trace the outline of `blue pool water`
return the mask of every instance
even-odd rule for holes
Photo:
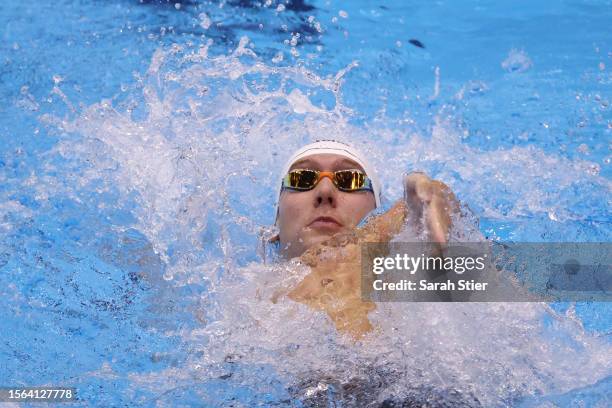
[[[273,289],[292,282],[291,267],[263,265],[258,248],[261,229],[272,224],[278,171],[290,151],[319,137],[349,140],[368,151],[380,173],[387,203],[402,196],[399,174],[418,168],[446,182],[479,218],[479,233],[491,239],[548,242],[611,241],[612,73],[611,1],[382,2],[280,1],[45,1],[0,4],[0,245],[0,386],[66,385],[78,388],[80,406],[299,406],[291,389],[308,373],[333,373],[340,381],[359,376],[374,384],[373,372],[383,368],[399,375],[407,387],[461,390],[487,406],[606,406],[612,391],[610,356],[611,310],[609,303],[546,304],[397,304],[383,307],[372,317],[383,330],[368,343],[355,345],[337,337],[325,318],[286,302],[275,305],[257,300],[255,287]],[[393,386],[378,385],[375,392],[393,395]]]

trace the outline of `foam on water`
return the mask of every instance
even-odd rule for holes
[[[243,38],[234,53],[209,57],[206,45],[195,49],[178,47],[157,50],[145,75],[123,101],[105,100],[87,107],[74,118],[45,117],[45,121],[59,132],[61,142],[46,156],[45,171],[34,184],[39,198],[60,196],[79,201],[82,190],[110,195],[97,204],[103,214],[109,208],[125,210],[131,216],[113,224],[118,231],[138,230],[150,244],[151,258],[142,260],[145,277],[153,286],[179,289],[201,284],[207,291],[183,294],[184,309],[195,316],[200,326],[180,325],[174,328],[156,326],[155,316],[143,320],[147,328],[180,337],[187,359],[165,354],[161,359],[180,361],[160,371],[127,374],[131,391],[150,390],[159,406],[173,406],[173,397],[216,405],[232,399],[242,404],[279,402],[292,397],[289,386],[326,377],[343,384],[360,379],[373,386],[372,398],[382,399],[425,387],[456,391],[487,406],[514,405],[522,396],[564,393],[602,380],[611,374],[610,343],[585,331],[570,309],[567,315],[558,314],[545,304],[456,304],[400,303],[380,304],[370,316],[378,330],[357,344],[338,334],[326,316],[281,296],[275,304],[269,299],[297,282],[307,271],[295,263],[264,265],[255,254],[261,228],[272,224],[278,172],[287,154],[303,144],[322,137],[348,141],[370,153],[372,162],[379,170],[388,202],[402,196],[400,174],[417,168],[444,180],[477,215],[502,222],[520,219],[543,219],[517,230],[516,236],[551,237],[552,223],[567,222],[564,239],[608,238],[610,234],[596,222],[608,216],[610,181],[600,176],[596,163],[564,158],[531,146],[484,152],[467,144],[452,107],[442,105],[432,134],[403,134],[381,116],[366,128],[353,124],[351,110],[343,104],[343,76],[359,66],[353,63],[333,76],[323,78],[301,66],[280,67],[268,65],[249,47],[249,39]],[[169,303],[178,291],[160,291],[149,307],[167,321],[181,314],[155,306]],[[115,377],[112,367],[106,365],[83,376]],[[508,64],[510,71],[529,66],[517,53]],[[18,203],[8,201],[0,207],[1,214],[21,212]],[[572,226],[571,221],[592,221],[592,227]],[[158,261],[160,257],[163,267],[147,268]],[[304,387],[297,393],[304,396],[310,388]],[[12,227],[0,223],[3,233]],[[58,158],[70,164],[58,166]]]

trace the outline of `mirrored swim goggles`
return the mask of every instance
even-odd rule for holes
[[[372,182],[363,171],[355,169],[341,170],[333,172],[329,172],[307,169],[295,169],[288,172],[288,174],[283,178],[282,189],[287,189],[297,191],[305,191],[312,190],[324,177],[328,177],[338,189],[345,192],[366,191],[373,191]]]

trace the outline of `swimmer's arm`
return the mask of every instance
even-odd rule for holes
[[[383,214],[372,219],[363,227],[358,230],[358,234],[361,240],[367,242],[387,242],[395,235],[399,233],[407,219],[419,230],[426,228],[429,234],[431,242],[436,242],[443,245],[448,241],[451,225],[451,214],[459,209],[459,204],[455,196],[448,186],[440,181],[431,179],[423,173],[412,173],[404,177],[404,188],[405,192],[403,200],[398,200],[390,210]]]

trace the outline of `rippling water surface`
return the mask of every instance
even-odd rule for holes
[[[338,335],[327,318],[288,300],[267,301],[276,291],[294,283],[305,271],[295,265],[263,264],[258,248],[261,229],[273,223],[278,173],[287,155],[302,144],[322,137],[349,141],[368,152],[382,179],[387,203],[402,196],[399,174],[419,168],[446,182],[480,219],[478,237],[519,241],[610,241],[612,41],[610,2],[396,2],[265,1],[183,2],[113,0],[109,1],[6,2],[0,6],[0,142],[0,372],[1,386],[70,385],[78,388],[81,406],[206,406],[301,405],[322,398],[354,406],[354,398],[436,398],[451,406],[606,406],[612,387],[610,360],[610,304],[383,304],[370,316],[380,330],[358,345]]]

